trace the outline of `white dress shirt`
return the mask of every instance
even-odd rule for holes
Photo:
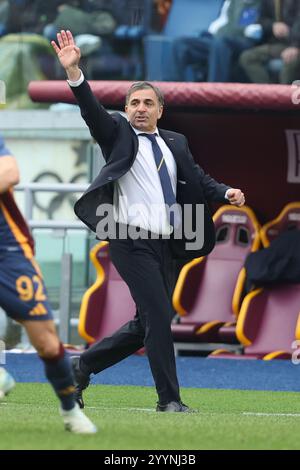
[[[79,79],[75,81],[69,80],[67,80],[68,84],[72,87],[77,87],[81,85],[81,83],[83,83],[85,77],[84,76],[82,71],[80,69],[80,74],[81,72]]]
[[[142,132],[132,127],[138,137],[139,145],[136,158],[130,170],[115,183],[114,192],[114,214],[115,220],[122,223],[139,227],[157,234],[168,235],[172,232],[173,228],[169,225],[167,214],[162,188],[153,153],[151,141],[146,136],[138,136]],[[170,178],[173,190],[176,198],[177,174],[177,169],[175,160],[170,150],[164,141],[159,135],[158,129],[155,130],[157,142],[163,154]]]

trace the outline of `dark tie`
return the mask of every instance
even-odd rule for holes
[[[156,134],[141,133],[138,135],[147,137],[151,141],[153,153],[161,184],[164,197],[165,203],[169,208],[175,204],[176,206],[176,198],[172,186],[166,163],[162,152],[160,147],[157,142],[156,138]],[[169,223],[175,228],[179,226],[180,220],[180,215],[177,206],[173,210],[169,212]]]

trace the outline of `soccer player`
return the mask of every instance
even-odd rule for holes
[[[79,408],[75,401],[74,394],[74,384],[69,359],[57,335],[42,275],[33,255],[34,243],[28,227],[14,200],[13,191],[13,186],[19,182],[19,170],[15,159],[6,146],[0,134],[0,305],[5,311],[7,315],[23,325],[31,342],[44,364],[46,377],[52,386],[61,403],[60,413],[66,429],[75,433],[89,434],[97,432],[96,427]],[[3,396],[13,387],[12,380],[3,380],[2,387],[0,381],[0,391]]]

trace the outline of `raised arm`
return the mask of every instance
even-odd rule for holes
[[[101,104],[94,95],[88,83],[84,78],[79,66],[81,54],[80,50],[75,44],[73,36],[71,32],[62,30],[57,36],[57,43],[51,40],[51,44],[54,49],[61,64],[66,72],[70,87],[80,107],[81,114],[87,125],[93,138],[101,145],[105,145],[108,147],[113,140],[116,134],[116,122]]]
[[[81,55],[80,49],[75,45],[74,39],[72,33],[69,31],[61,31],[57,36],[58,45],[53,41],[51,41],[51,44],[54,49],[61,64],[64,69],[65,69],[68,79],[72,81],[76,81],[80,79],[81,73],[79,66]]]

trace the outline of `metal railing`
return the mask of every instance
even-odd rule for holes
[[[50,229],[59,231],[62,238],[65,239],[68,230],[73,229],[88,230],[86,226],[80,221],[56,220],[51,220],[37,221],[33,219],[34,195],[36,192],[81,193],[86,190],[87,185],[77,184],[65,184],[30,183],[26,184],[20,184],[15,187],[15,191],[24,191],[24,214],[28,224],[33,229]],[[71,309],[72,281],[72,254],[64,251],[61,260],[61,278],[59,302],[59,329],[60,337],[63,343],[70,343]]]
[[[87,189],[87,185],[80,184],[66,183],[57,183],[53,184],[43,183],[29,183],[25,184],[20,184],[15,187],[16,191],[24,191],[24,214],[27,221],[31,228],[62,228],[64,223],[65,223],[71,226],[67,228],[85,228],[85,226],[82,222],[78,221],[70,222],[72,221],[49,221],[37,222],[33,220],[34,193],[39,192],[73,193],[82,193]]]

